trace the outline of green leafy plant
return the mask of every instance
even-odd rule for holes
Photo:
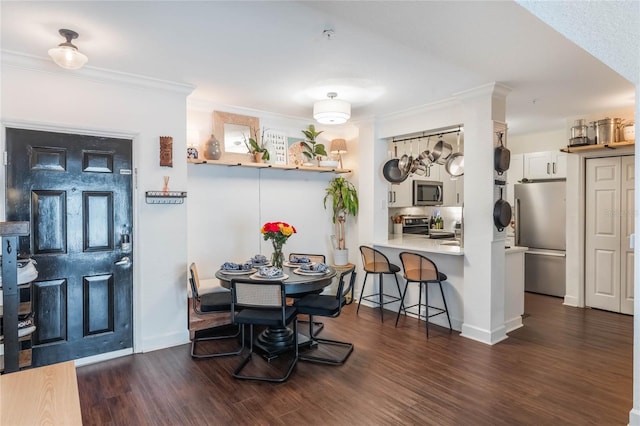
[[[348,215],[357,216],[359,208],[359,204],[357,190],[354,185],[342,177],[336,177],[329,182],[329,186],[325,189],[324,206],[326,210],[328,198],[332,198],[332,221],[336,226],[336,232],[337,248],[344,250],[346,246],[345,243],[345,223]]]
[[[321,156],[328,156],[324,144],[317,143],[316,138],[324,131],[316,131],[314,124],[310,124],[306,130],[302,130],[302,132],[305,136],[306,140],[301,142],[304,150],[303,154],[309,159],[319,158]]]
[[[262,143],[264,135],[265,130],[263,128],[260,139],[260,143],[258,140],[257,129],[254,133],[253,137],[247,138],[243,135],[244,139],[244,143],[248,150],[250,154],[262,153],[262,157],[265,161],[269,160],[270,156],[265,144]]]

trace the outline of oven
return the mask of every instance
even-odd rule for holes
[[[429,230],[430,216],[403,216],[403,234],[425,235],[429,235]]]
[[[443,204],[443,182],[435,181],[413,180],[413,206],[435,206]]]

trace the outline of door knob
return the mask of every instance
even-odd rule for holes
[[[119,260],[114,263],[116,265],[123,266],[127,266],[131,264],[132,263],[130,258],[128,256],[124,256]]]

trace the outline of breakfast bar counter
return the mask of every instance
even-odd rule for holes
[[[403,251],[415,252],[423,255],[433,261],[437,266],[439,271],[446,274],[448,278],[443,283],[443,288],[451,319],[453,329],[460,330],[464,320],[464,248],[457,245],[457,241],[442,239],[431,239],[427,236],[419,235],[401,235],[391,234],[388,240],[374,241],[373,246],[385,254],[390,262],[402,267],[399,255]],[[521,316],[524,312],[524,253],[528,251],[526,247],[505,247],[505,325],[508,332],[522,326]],[[405,304],[409,305],[417,302],[419,295],[418,286],[412,286],[407,293]],[[442,306],[441,295],[436,290],[436,286],[431,286],[429,296],[430,303],[436,306]],[[437,316],[431,319],[432,323],[447,327],[445,316]],[[386,278],[385,292],[394,293],[395,286]],[[399,308],[399,302],[387,305],[390,309],[397,312]],[[402,273],[398,273],[400,284],[403,289]]]
[[[384,247],[419,251],[427,253],[432,253],[457,256],[464,256],[464,250],[458,245],[458,241],[439,239],[432,239],[424,235],[400,234],[393,234],[386,240],[375,242],[374,245],[378,247]]]

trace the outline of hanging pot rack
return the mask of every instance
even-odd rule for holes
[[[394,143],[418,140],[429,137],[435,136],[439,137],[443,136],[447,134],[459,133],[462,131],[462,127],[460,125],[457,129],[434,133],[430,133],[430,134],[424,132],[420,135],[406,138],[398,139],[392,138],[392,142]]]

